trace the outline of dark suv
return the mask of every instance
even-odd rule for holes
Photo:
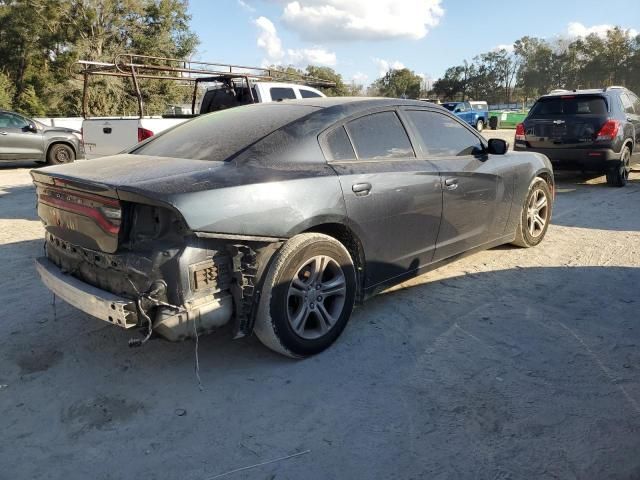
[[[623,87],[610,87],[599,90],[568,90],[555,91],[538,99],[523,122],[517,126],[514,150],[529,151],[542,153],[550,159],[555,169],[573,169],[606,173],[607,183],[611,186],[621,187],[626,184],[632,163],[640,161],[640,100],[634,93]]]

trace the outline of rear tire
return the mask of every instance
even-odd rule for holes
[[[59,143],[51,146],[47,154],[47,165],[57,165],[61,164],[70,163],[75,160],[75,153],[73,149],[68,145]]]
[[[340,335],[349,319],[353,308],[356,290],[356,277],[354,265],[347,249],[334,238],[319,233],[304,233],[296,236],[287,241],[274,255],[267,270],[258,307],[254,332],[264,345],[281,354],[294,358],[304,358],[321,352],[330,346]]]
[[[631,152],[629,148],[625,146],[621,155],[620,165],[606,172],[606,180],[608,185],[612,187],[624,187],[627,183],[630,171],[631,170],[630,165]]]
[[[483,131],[484,127],[484,121],[481,119],[479,119],[476,124],[476,130],[479,132]]]
[[[541,243],[545,236],[551,219],[553,203],[551,191],[546,181],[540,177],[536,177],[530,186],[524,203],[522,207],[520,219],[516,232],[516,237],[512,244],[525,248],[533,247]]]

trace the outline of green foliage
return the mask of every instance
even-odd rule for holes
[[[1,72],[0,73],[0,108],[10,109],[12,104],[13,92],[13,86],[11,81],[7,75]]]
[[[515,42],[513,52],[502,50],[488,52],[475,57],[471,63],[449,68],[441,79],[434,83],[433,92],[443,99],[467,99],[486,100],[491,103],[507,102],[524,98],[532,99],[555,88],[600,88],[610,85],[623,85],[635,91],[640,91],[640,37],[632,38],[622,29],[614,27],[603,37],[594,34],[573,40],[562,39],[548,40],[525,36]]]
[[[11,107],[32,115],[40,114],[79,115],[81,111],[82,82],[73,72],[74,63],[80,59],[112,62],[117,54],[125,52],[181,58],[187,58],[194,53],[198,42],[196,36],[190,31],[186,0],[0,0],[0,72],[5,72],[12,86]],[[89,110],[93,115],[137,113],[136,100],[131,97],[132,87],[126,80],[114,78],[95,78],[89,89]],[[145,95],[146,113],[162,113],[168,103],[183,101],[186,91],[175,82],[148,80],[142,83]]]
[[[422,78],[407,68],[396,70],[389,70],[383,77],[378,79],[374,84],[375,88],[381,96],[397,98],[408,98],[417,99],[420,95],[422,82]]]

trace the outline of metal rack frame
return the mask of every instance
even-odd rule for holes
[[[82,116],[86,119],[88,110],[88,89],[90,76],[110,76],[126,78],[131,78],[137,100],[140,118],[144,116],[144,104],[140,88],[139,79],[149,79],[194,82],[194,89],[192,99],[192,112],[194,112],[199,83],[208,82],[230,83],[237,80],[246,83],[252,104],[257,102],[250,87],[250,81],[281,81],[291,83],[297,83],[315,87],[333,87],[335,83],[311,76],[301,75],[274,69],[230,64],[205,62],[172,58],[124,53],[116,56],[112,63],[85,60],[81,60],[76,63],[80,66],[79,74],[83,76]]]

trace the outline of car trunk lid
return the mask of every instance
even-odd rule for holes
[[[149,157],[136,155],[121,155],[106,158],[35,170],[31,172],[36,187],[38,199],[38,214],[51,238],[63,240],[81,247],[108,253],[115,253],[123,236],[127,213],[126,205],[131,202],[162,206],[171,208],[171,197],[177,193],[204,187],[216,187],[210,184],[205,185],[198,181],[198,174],[209,173],[224,166],[223,162],[195,161],[170,158]]]

